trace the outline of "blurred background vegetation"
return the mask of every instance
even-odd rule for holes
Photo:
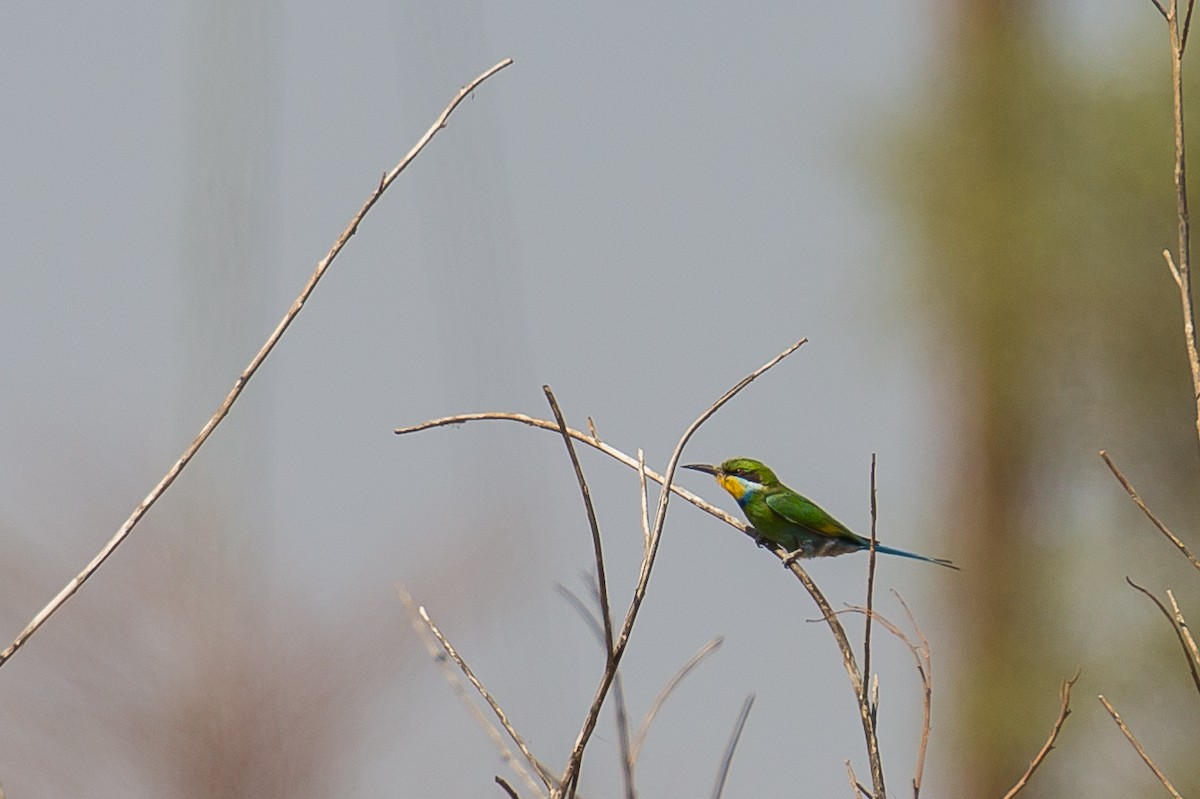
[[[1196,574],[1148,525],[1095,454],[1104,448],[1185,541],[1200,510],[1199,462],[1177,294],[1160,253],[1175,247],[1167,33],[1149,2],[1099,37],[1063,27],[1081,16],[1047,2],[932,2],[899,34],[876,9],[871,35],[880,52],[859,47],[846,9],[507,11],[502,17],[473,4],[374,9],[376,40],[343,39],[354,14],[307,19],[310,29],[273,6],[194,5],[178,18],[144,6],[145,28],[122,42],[149,48],[99,87],[85,55],[102,20],[72,18],[74,38],[41,60],[8,40],[7,96],[16,120],[41,118],[30,139],[2,147],[12,259],[21,269],[5,298],[0,616],[12,634],[87,559],[192,436],[373,181],[460,84],[506,54],[518,60],[505,78],[468,103],[473,117],[418,161],[400,205],[382,206],[225,426],[118,556],[0,674],[0,781],[11,796],[455,795],[494,789],[495,757],[408,633],[391,585],[403,578],[419,601],[426,596],[547,761],[562,763],[598,676],[594,643],[552,591],[591,554],[570,472],[553,437],[480,431],[398,446],[391,426],[478,408],[544,413],[536,386],[552,381],[571,419],[593,412],[613,443],[644,440],[652,461],[673,443],[674,431],[736,378],[802,334],[813,338],[797,376],[758,385],[695,446],[775,461],[773,444],[809,473],[791,483],[852,484],[879,441],[887,542],[954,558],[963,579],[889,571],[934,639],[936,723],[924,796],[1002,796],[1041,745],[1057,710],[1058,682],[1084,671],[1058,748],[1022,795],[1120,797],[1156,790],[1138,759],[1094,699],[1109,697],[1184,794],[1200,794],[1199,724],[1187,672],[1166,622],[1123,581],[1175,589],[1186,611],[1199,607]],[[857,721],[832,647],[797,590],[745,545],[676,510],[626,680],[635,710],[711,635],[725,633],[722,655],[693,676],[638,771],[646,786],[703,791],[742,696],[759,691],[726,795],[845,790],[842,758],[861,761]],[[640,544],[628,474],[593,486],[610,531],[615,607],[622,610]],[[915,713],[900,677],[885,681],[884,757],[892,796],[904,796]],[[852,89],[871,79],[891,87],[879,60],[901,35],[920,36],[926,60],[900,99]],[[615,786],[611,738],[599,735],[582,783],[592,797]],[[859,601],[859,566],[813,570],[834,601]],[[91,191],[68,192],[70,167],[106,152]],[[679,360],[665,369],[646,345],[654,324]],[[17,21],[8,30],[62,42],[63,30]],[[157,100],[132,117],[113,86]],[[129,177],[140,168],[162,178],[161,195]],[[830,507],[863,504],[858,484]]]
[[[1060,48],[1060,30],[1048,25],[1043,3],[947,3],[949,41],[937,78],[941,103],[894,143],[884,185],[917,236],[912,312],[934,316],[956,359],[946,390],[956,393],[959,473],[951,486],[952,530],[973,547],[963,564],[972,577],[956,585],[963,606],[954,690],[954,744],[961,758],[956,796],[999,796],[1033,751],[1030,747],[1051,720],[1054,677],[1082,667],[1084,675],[1059,758],[1089,760],[1088,772],[1062,767],[1054,780],[1035,779],[1028,796],[1121,795],[1144,792],[1132,753],[1093,704],[1098,691],[1132,707],[1174,710],[1126,716],[1131,726],[1144,728],[1162,765],[1185,794],[1200,788],[1200,768],[1193,756],[1200,715],[1187,693],[1186,667],[1169,630],[1120,576],[1198,596],[1185,562],[1150,526],[1119,506],[1129,501],[1095,454],[1106,448],[1159,514],[1186,526],[1200,511],[1194,414],[1177,291],[1160,253],[1176,244],[1169,58],[1165,23],[1153,48],[1142,42],[1082,71]]]

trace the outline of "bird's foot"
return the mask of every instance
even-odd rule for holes
[[[793,563],[798,559],[803,557],[807,554],[805,549],[801,547],[785,556],[782,561],[784,568],[790,568]]]
[[[773,546],[772,542],[768,541],[756,528],[751,528],[753,539],[756,545],[761,548],[770,548]]]

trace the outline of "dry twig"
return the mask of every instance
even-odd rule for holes
[[[571,438],[566,432],[567,428],[561,409],[550,386],[544,384],[543,389],[559,427],[580,488],[591,533],[597,572],[597,599],[600,609],[603,626],[603,641],[607,660],[611,660],[613,652],[613,632],[601,536],[597,519],[589,488]]]
[[[1148,507],[1105,450],[1101,450],[1099,454],[1105,462],[1132,500],[1158,529],[1192,564],[1196,569],[1200,570],[1200,559],[1195,556],[1186,544],[1171,532],[1168,528]]]
[[[712,795],[713,799],[720,799],[724,788],[725,784],[739,740],[755,700],[755,696],[751,694],[746,699],[736,721],[720,765],[717,778]]]
[[[1064,679],[1060,687],[1060,710],[1046,742],[1030,763],[1026,771],[1013,787],[1004,795],[1003,799],[1011,799],[1023,789],[1037,769],[1045,759],[1053,748],[1057,738],[1067,718],[1071,711],[1069,706],[1071,690],[1079,677],[1078,670],[1073,678]]]
[[[296,299],[261,348],[238,377],[226,397],[192,442],[100,551],[27,625],[24,629],[0,655],[0,667],[69,599],[74,595],[126,538],[154,504],[171,485],[226,416],[246,386],[302,309],[305,303],[333,261],[356,232],[362,220],[396,178],[446,124],[449,117],[461,101],[492,75],[513,63],[511,59],[504,59],[462,88],[433,124],[397,165],[385,175],[321,261]]]
[[[612,688],[619,749],[626,799],[636,799],[637,794],[634,776],[634,759],[631,753],[630,735],[627,705],[623,684],[622,672],[618,669]],[[605,637],[602,625],[589,608],[575,593],[561,584],[556,584],[556,589],[572,606],[582,618],[601,646],[605,647]],[[598,590],[594,581],[585,575],[585,580],[591,591],[593,600],[599,603]]]
[[[578,735],[560,782],[562,789],[554,794],[555,799],[559,796],[573,797],[584,751],[594,729],[601,709],[628,641],[642,603],[653,568],[665,521],[671,490],[661,492],[651,531],[649,547],[643,560],[638,582],[620,633],[613,647],[613,654],[597,689],[595,697]],[[669,460],[663,478],[664,486],[670,486],[684,447],[698,428],[709,418],[748,385],[804,344],[807,339],[801,339],[738,382],[692,422],[680,438]],[[560,424],[557,429],[566,432]]]
[[[1167,590],[1167,595],[1171,603],[1172,609],[1168,609],[1153,593],[1126,577],[1126,581],[1129,585],[1145,595],[1154,603],[1170,623],[1180,643],[1187,661],[1194,684],[1200,693],[1200,651],[1197,651],[1197,645],[1171,591]]]
[[[1184,130],[1183,89],[1183,74],[1182,61],[1186,47],[1194,0],[1187,0],[1185,18],[1180,26],[1178,0],[1170,0],[1165,9],[1159,0],[1152,0],[1166,19],[1170,39],[1175,157],[1174,180],[1176,190],[1178,247],[1175,260],[1166,249],[1163,254],[1180,294],[1186,349],[1192,377],[1198,441],[1200,441],[1200,354],[1198,356],[1190,270],[1190,220],[1186,182],[1186,148]]]
[[[650,727],[667,699],[681,682],[707,657],[723,645],[724,637],[718,636],[710,640],[688,659],[676,672],[656,696],[643,718],[635,735],[630,752],[631,764],[636,764],[639,757]]]
[[[401,603],[409,617],[411,625],[452,690],[488,736],[505,762],[528,786],[539,797],[547,796],[544,786],[539,784],[508,747],[502,734],[471,698],[465,687],[449,665],[449,661],[426,626],[411,595],[402,583],[397,588]],[[551,772],[538,760],[535,767],[543,781],[551,777]]]
[[[669,498],[674,493],[747,532],[749,528],[690,492],[673,485],[673,476],[684,447],[699,426],[744,388],[804,344],[808,339],[801,339],[741,380],[701,414],[685,431],[677,443],[664,474],[660,476],[647,469],[636,460],[600,441],[593,426],[591,436],[569,428],[565,424],[538,419],[521,414],[499,413],[464,414],[427,421],[418,425],[396,429],[395,434],[404,434],[432,428],[480,420],[509,420],[556,432],[593,447],[635,469],[668,488],[661,492],[649,534],[637,584],[619,634],[615,637],[612,653],[576,740],[559,784],[561,788],[553,796],[573,796],[584,751],[595,727],[601,708],[611,687],[642,603],[654,564],[665,521]]]
[[[537,758],[531,753],[522,737],[511,724],[503,710],[474,674],[470,668],[430,618],[425,608],[422,606],[417,608],[418,615],[429,631],[437,640],[447,655],[451,658],[489,706],[506,732],[552,794],[556,791],[553,779],[546,774]]]
[[[844,761],[853,796],[857,799],[860,795],[869,799],[873,799],[869,790],[858,780],[853,768],[852,763],[848,758]]]
[[[904,610],[920,644],[916,643],[894,623],[884,616],[871,608],[849,606],[846,611],[864,614],[868,619],[873,618],[877,621],[891,634],[907,646],[914,657],[917,670],[923,684],[923,718],[922,731],[912,783],[914,791],[914,798],[919,797],[923,778],[923,772],[931,726],[932,688],[932,663],[930,646],[908,605],[894,589],[892,593]]]
[[[1166,776],[1153,761],[1114,708],[1102,694],[1099,699],[1122,732],[1146,765],[1150,768],[1163,786],[1177,799],[1183,799]]]
[[[871,676],[871,642],[873,595],[877,555],[877,502],[876,479],[876,453],[872,453],[870,477],[870,505],[871,517],[867,583],[866,594],[866,613],[864,623],[864,659],[863,674],[868,681]],[[872,714],[872,725],[877,722],[877,706],[870,702]]]

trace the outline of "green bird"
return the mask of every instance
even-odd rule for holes
[[[870,548],[870,541],[850,530],[813,502],[782,484],[773,471],[759,461],[746,458],[733,458],[719,465],[691,464],[683,467],[713,475],[721,486],[735,498],[747,519],[757,532],[760,543],[767,542],[783,547],[790,552],[785,564],[796,558],[834,556]],[[929,557],[875,543],[877,552],[916,559],[958,569],[950,560]]]

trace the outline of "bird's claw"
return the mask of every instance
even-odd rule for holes
[[[805,556],[805,551],[803,547],[791,552],[783,558],[782,563],[784,568],[790,568],[795,561]]]

